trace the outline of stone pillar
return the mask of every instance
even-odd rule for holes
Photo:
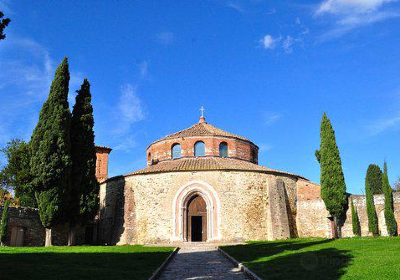
[[[275,178],[270,178],[268,182],[268,214],[269,218],[268,231],[268,240],[285,239],[290,238],[290,232],[289,219],[287,211],[287,205],[285,197],[285,187],[284,182]]]

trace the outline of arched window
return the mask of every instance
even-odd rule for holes
[[[205,146],[204,142],[200,141],[198,142],[196,142],[194,146],[194,156],[196,157],[201,156],[205,156]]]
[[[180,144],[174,144],[172,147],[172,159],[176,159],[181,157],[181,148]]]
[[[219,146],[219,156],[224,158],[228,157],[228,144],[225,142],[221,142]]]

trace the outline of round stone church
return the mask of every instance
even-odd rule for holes
[[[329,236],[330,232],[330,224],[327,218],[326,209],[322,208],[322,217],[312,218],[313,209],[301,203],[319,192],[319,186],[300,176],[258,165],[258,146],[244,137],[225,131],[207,123],[201,116],[199,122],[189,128],[169,135],[150,144],[147,150],[147,167],[129,174],[106,179],[101,183],[99,224],[98,235],[99,241],[106,244],[137,244],[183,242],[239,242],[247,240],[270,240],[311,235]],[[317,223],[321,233],[307,234],[307,223]],[[99,169],[107,170],[108,161],[98,157]]]

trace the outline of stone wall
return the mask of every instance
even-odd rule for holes
[[[219,223],[219,241],[226,241],[263,240],[279,238],[289,238],[292,232],[297,232],[295,223],[296,207],[296,178],[292,176],[279,176],[259,172],[245,171],[203,171],[199,172],[176,172],[129,176],[116,178],[105,182],[101,186],[100,224],[99,233],[101,241],[108,244],[130,244],[171,242],[174,228],[174,198],[181,187],[191,182],[201,182],[211,186],[217,194],[219,203],[219,211],[218,215]],[[280,186],[279,191],[276,186]]]
[[[297,184],[297,225],[299,237],[321,237],[332,238],[332,232],[331,221],[327,218],[330,216],[321,197],[319,185],[303,180],[299,180]],[[366,209],[366,199],[364,195],[350,195],[348,202],[348,208],[346,214],[346,218],[342,227],[342,237],[350,237],[354,236],[352,230],[352,221],[350,204],[352,199],[359,218],[362,236],[369,236],[368,227],[368,219]],[[374,195],[374,202],[378,219],[380,235],[387,236],[387,232],[384,214],[384,195]],[[395,217],[400,231],[400,193],[396,192],[394,194],[394,199]]]
[[[45,240],[45,230],[42,225],[40,221],[38,210],[34,208],[20,207],[9,207],[8,210],[9,210],[7,231],[5,241],[5,245],[10,245],[12,232],[14,227],[23,228],[24,231],[23,246],[44,246]],[[67,245],[68,232],[67,227],[62,225],[52,228],[52,237],[53,245],[60,246]],[[82,243],[84,238],[84,234],[82,229],[78,231],[77,237],[78,245]],[[3,212],[3,206],[0,206],[0,218]]]

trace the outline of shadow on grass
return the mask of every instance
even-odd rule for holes
[[[308,279],[331,280],[340,279],[344,274],[352,258],[348,251],[334,249],[333,247],[316,251],[310,251],[284,255],[265,261],[246,263],[246,265],[258,275],[264,279]]]
[[[328,247],[331,240],[307,241],[298,241],[266,242],[256,242],[245,245],[228,246],[223,248],[226,252],[255,272],[259,276],[264,279],[311,279],[334,280],[339,279],[344,274],[352,259],[350,251],[331,248],[323,248],[307,251],[301,250],[316,245],[324,244]]]
[[[247,244],[230,246],[226,246],[220,247],[225,251],[242,262],[250,262],[257,259],[261,258],[270,257],[281,253],[287,251],[295,251],[303,249],[312,246],[332,242],[332,240],[326,239],[322,239],[324,240],[308,241],[307,242],[300,240],[283,241],[273,242],[251,242]]]
[[[27,253],[5,254],[0,252],[0,279],[4,280],[33,279],[94,279],[98,280],[107,279],[148,279],[154,272],[165,260],[171,252],[141,252],[119,253],[111,253],[107,252],[101,253],[50,253],[46,252],[42,253]]]

